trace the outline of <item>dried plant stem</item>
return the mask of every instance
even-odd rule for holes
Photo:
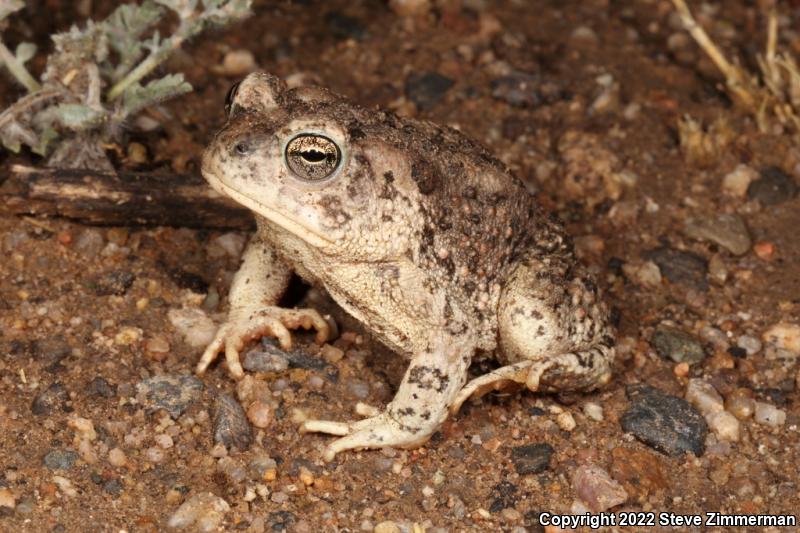
[[[753,93],[752,84],[748,77],[740,68],[729,61],[711,39],[705,31],[696,21],[684,0],[672,0],[685,28],[724,75],[727,84],[733,96],[737,98],[740,104],[752,110],[756,108],[756,100]]]
[[[5,45],[1,40],[0,43],[0,62],[5,64],[11,74],[31,93],[37,91],[41,88],[40,84],[35,80],[27,70],[22,63],[20,63],[14,55]]]

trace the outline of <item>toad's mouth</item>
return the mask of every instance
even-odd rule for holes
[[[218,192],[228,196],[238,203],[279,226],[293,235],[299,237],[311,245],[320,248],[333,244],[331,240],[311,229],[287,217],[283,214],[262,203],[257,201],[224,182],[218,176],[203,168],[202,173],[207,182]]]

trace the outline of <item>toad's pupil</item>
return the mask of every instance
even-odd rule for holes
[[[310,163],[318,163],[323,162],[326,158],[326,153],[316,150],[308,150],[301,152],[301,157],[306,161]]]

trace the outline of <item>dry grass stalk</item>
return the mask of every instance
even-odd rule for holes
[[[795,59],[790,54],[777,52],[778,26],[776,9],[772,8],[768,14],[767,39],[764,55],[756,57],[760,68],[760,75],[748,72],[735,62],[730,62],[695,19],[684,0],[671,0],[686,30],[706,53],[725,77],[727,91],[736,105],[753,114],[762,130],[767,130],[774,121],[793,130],[795,135],[800,135],[800,69]]]

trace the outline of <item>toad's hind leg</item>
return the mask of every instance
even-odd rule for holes
[[[614,352],[614,340],[606,309],[600,300],[596,286],[590,276],[580,268],[572,266],[569,257],[555,256],[543,259],[530,259],[520,263],[511,275],[501,295],[498,310],[500,358],[509,364],[477,378],[467,384],[459,393],[450,410],[455,411],[468,397],[515,385],[524,385],[532,391],[550,391],[590,390],[607,382],[610,378]]]
[[[415,356],[412,360],[395,397],[381,413],[362,406],[358,412],[369,417],[365,419],[352,422],[340,422],[324,420],[305,420],[300,431],[327,433],[341,437],[327,446],[324,457],[329,462],[337,453],[351,449],[394,447],[408,448],[419,446],[428,440],[445,419],[452,401],[466,380],[467,368],[475,347],[471,340],[463,344],[453,340],[453,335],[440,335],[432,334],[432,341],[427,349]]]

